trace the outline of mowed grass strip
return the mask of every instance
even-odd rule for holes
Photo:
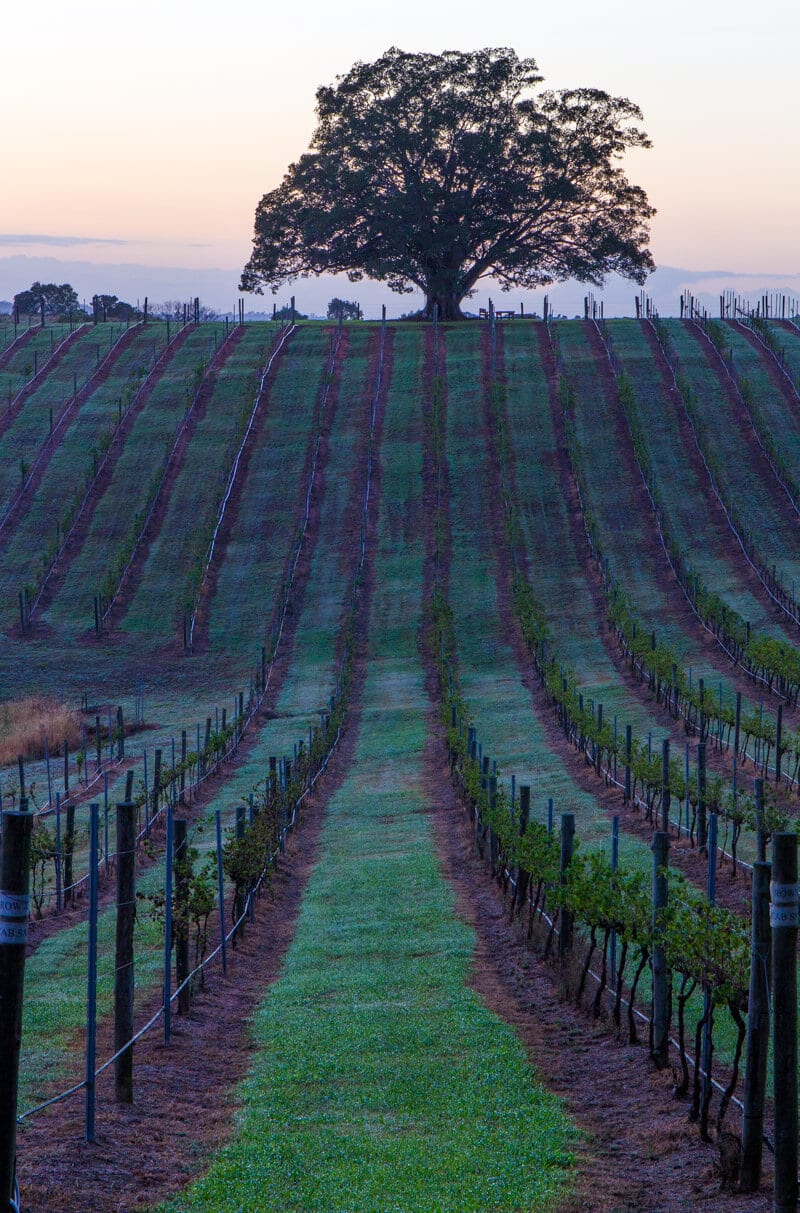
[[[121,625],[129,633],[166,633],[175,628],[181,613],[192,612],[196,588],[190,574],[202,565],[230,468],[241,438],[239,427],[245,413],[249,414],[277,327],[252,323],[215,375],[213,386],[194,428],[178,473],[170,489],[163,523],[151,544],[140,580]]]
[[[763,458],[753,459],[750,444],[750,424],[740,407],[733,404],[713,362],[704,338],[679,320],[664,321],[679,361],[681,369],[694,394],[694,407],[701,423],[700,444],[705,448],[713,444],[713,458],[719,489],[724,499],[733,506],[738,518],[743,519],[763,565],[770,569],[774,566],[787,587],[800,583],[800,520],[792,509],[782,489]]]
[[[614,350],[633,387],[662,501],[665,508],[670,529],[685,555],[707,586],[722,597],[758,630],[776,631],[772,616],[744,582],[737,561],[738,549],[727,525],[712,508],[713,494],[704,472],[700,481],[681,435],[680,421],[683,410],[677,392],[668,390],[652,348],[639,323],[632,319],[607,322]]]
[[[532,789],[532,815],[540,820],[546,815],[548,798],[554,798],[556,813],[574,812],[579,839],[588,844],[610,846],[610,824],[595,799],[578,785],[561,755],[549,745],[545,727],[533,710],[530,692],[525,686],[513,651],[503,632],[496,582],[497,568],[489,509],[489,488],[484,444],[481,432],[483,409],[480,348],[474,331],[454,328],[446,334],[447,414],[447,455],[449,466],[451,537],[449,597],[453,610],[461,687],[475,723],[483,752],[496,762],[507,787],[511,775]]]
[[[352,773],[331,802],[314,869],[282,976],[265,999],[254,1021],[259,1052],[240,1093],[242,1104],[234,1140],[217,1155],[205,1177],[163,1209],[303,1213],[479,1213],[553,1209],[567,1181],[572,1130],[558,1102],[538,1085],[521,1045],[510,1028],[485,1008],[467,984],[475,936],[455,915],[453,890],[444,882],[433,849],[427,802],[422,786],[426,704],[417,635],[422,600],[421,459],[419,400],[421,335],[398,332],[383,448],[383,481],[379,541],[362,720]]]
[[[134,335],[115,361],[109,374],[80,407],[62,432],[33,495],[25,504],[13,531],[3,536],[4,548],[0,557],[0,624],[8,626],[17,620],[17,594],[23,585],[36,579],[47,546],[57,538],[57,528],[68,525],[71,503],[79,499],[94,472],[94,461],[102,456],[103,448],[118,421],[121,402],[132,395],[152,361],[153,332],[142,329]],[[30,403],[38,410],[38,424],[46,437],[49,426],[48,409],[40,404],[38,398]],[[71,375],[68,383],[58,380],[65,399],[73,394]]]
[[[207,364],[213,345],[212,330],[201,327],[189,333],[181,346],[173,352],[161,370],[142,409],[134,419],[112,471],[109,484],[95,505],[84,542],[71,559],[63,583],[42,618],[51,626],[80,632],[93,625],[93,599],[128,535],[133,518],[144,506],[153,476],[159,471],[174,439],[175,432],[194,391],[194,376],[201,363]]]
[[[264,418],[253,435],[246,471],[227,543],[217,556],[216,587],[209,607],[208,628],[212,650],[255,657],[263,643],[297,526],[306,484],[303,470],[316,407],[326,375],[333,326],[313,325],[299,327],[290,337],[262,403]]]
[[[629,722],[639,736],[659,727],[643,705],[622,686],[601,638],[583,563],[576,547],[576,538],[568,513],[559,470],[559,455],[547,382],[539,354],[538,340],[530,325],[509,325],[502,329],[506,386],[506,411],[509,445],[513,455],[517,497],[516,515],[529,563],[529,576],[536,598],[545,612],[559,660],[574,671],[585,698],[602,703],[607,720],[618,715],[621,729]]]
[[[100,334],[90,328],[79,334],[52,369],[48,370],[32,389],[24,401],[19,413],[0,437],[0,512],[4,512],[21,483],[23,467],[27,471],[49,436],[51,413],[55,422],[67,402],[72,398],[75,382],[80,389],[108,352],[110,344],[122,331],[122,326],[110,326]],[[50,351],[39,352],[39,364],[43,364]]]
[[[58,345],[70,332],[70,325],[59,323],[36,329],[33,335],[11,354],[5,367],[0,370],[0,405],[7,406],[16,394],[25,386],[37,367],[42,367]],[[20,336],[22,331],[21,326],[19,330]]]
[[[292,743],[307,733],[310,724],[318,724],[320,711],[326,709],[334,687],[336,643],[350,599],[359,543],[360,514],[350,516],[355,531],[346,533],[347,509],[354,491],[363,499],[363,446],[366,441],[374,383],[368,356],[370,343],[380,340],[377,329],[352,325],[350,330],[347,354],[343,362],[335,416],[328,439],[326,464],[320,471],[324,491],[316,496],[322,507],[318,533],[293,642],[293,660],[278,697],[272,735],[273,754],[291,753]]]

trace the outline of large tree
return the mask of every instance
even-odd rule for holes
[[[36,280],[28,290],[17,293],[14,297],[14,305],[20,313],[33,315],[39,311],[43,300],[45,314],[54,316],[67,314],[81,310],[77,293],[70,284],[41,283]]]
[[[352,282],[368,276],[401,293],[419,287],[426,295],[424,316],[459,319],[461,302],[487,274],[504,288],[538,286],[572,277],[600,286],[610,270],[641,282],[655,266],[647,246],[647,222],[653,213],[643,189],[630,184],[619,162],[627,149],[651,146],[637,122],[643,116],[636,105],[596,89],[536,91],[542,80],[533,59],[519,59],[512,49],[496,48],[467,53],[409,54],[393,47],[374,63],[358,63],[333,86],[317,90],[318,123],[309,151],[290,167],[280,186],[263,197],[256,211],[253,253],[242,275],[242,289],[257,292],[309,274],[345,271]]]

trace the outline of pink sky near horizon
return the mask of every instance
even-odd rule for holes
[[[799,107],[795,80],[800,14],[788,0],[765,0],[761,5],[680,0],[659,8],[617,0],[600,5],[578,0],[567,6],[509,0],[501,5],[409,1],[401,8],[355,1],[345,9],[311,0],[298,11],[246,0],[226,10],[204,3],[143,1],[125,10],[89,0],[73,6],[42,0],[35,10],[14,6],[5,12],[0,37],[7,52],[0,78],[0,142],[5,186],[0,197],[0,256],[22,253],[150,265],[240,267],[249,254],[253,214],[260,195],[278,184],[288,164],[305,150],[314,126],[314,90],[345,72],[356,59],[372,59],[393,43],[411,51],[507,44],[536,59],[548,87],[595,86],[639,103],[654,148],[630,155],[627,170],[658,208],[650,243],[657,263],[690,268],[797,274],[800,270],[797,215],[800,192]],[[44,245],[12,242],[25,234],[117,240],[124,244]]]

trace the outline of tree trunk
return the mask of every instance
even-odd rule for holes
[[[425,305],[419,318],[431,322],[434,318],[434,307],[438,304],[438,321],[457,321],[465,319],[460,306],[463,295],[459,295],[452,285],[438,282],[426,286],[426,298]]]

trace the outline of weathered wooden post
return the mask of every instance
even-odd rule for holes
[[[562,893],[567,883],[568,871],[572,859],[574,843],[575,823],[574,814],[564,812],[561,816],[561,842],[559,871],[560,875],[559,881]],[[559,956],[562,961],[571,948],[573,933],[573,919],[570,911],[563,904],[560,909],[559,922]]]
[[[652,845],[653,861],[653,925],[656,939],[652,956],[653,1046],[652,1057],[659,1069],[665,1068],[669,1059],[669,1034],[671,1018],[671,984],[665,948],[660,938],[663,915],[667,907],[668,895],[667,867],[669,860],[669,834],[663,831],[654,833]]]
[[[163,988],[164,1044],[169,1045],[171,1036],[172,962],[173,928],[174,848],[174,811],[172,803],[167,805],[166,816],[165,890],[164,897],[164,953]]]
[[[519,829],[520,839],[524,836],[529,823],[531,802],[531,790],[529,785],[520,785],[519,794]],[[515,908],[523,906],[527,893],[529,874],[525,869],[517,865],[515,894],[512,903],[512,916]]]
[[[135,876],[136,808],[134,803],[128,801],[117,803],[117,853],[116,886],[117,899],[116,916],[114,1000],[114,1051],[119,1054],[114,1063],[115,1101],[129,1103],[133,1102],[133,1046],[124,1047],[133,1037],[134,987],[134,961],[133,934],[135,915]]]
[[[698,768],[697,772],[698,780],[697,834],[697,842],[698,850],[705,850],[707,846],[706,788],[706,742],[700,742],[698,746]]]
[[[216,838],[217,882],[221,957],[223,974],[227,974],[227,945],[225,923],[224,883],[223,853],[221,817],[220,810],[215,810]]]
[[[758,1189],[761,1177],[765,1099],[769,1037],[769,998],[771,947],[769,901],[770,863],[756,862],[753,869],[752,907],[751,963],[748,1008],[740,1183],[741,1191],[752,1192]]]
[[[72,904],[74,900],[73,864],[75,831],[75,816],[76,808],[75,804],[68,801],[65,807],[66,817],[66,826],[64,838],[63,863],[63,894],[66,904]]]
[[[150,824],[157,816],[159,809],[159,803],[161,791],[161,783],[162,749],[156,748],[154,755],[154,762],[153,783],[150,795],[150,812],[146,822],[146,834],[149,838],[150,832]]]
[[[754,781],[755,825],[757,853],[757,861],[766,862],[766,844],[764,826],[764,780],[757,777]]]
[[[597,740],[595,744],[595,772],[598,777],[602,774],[602,747],[600,739],[602,733],[603,721],[603,706],[600,702],[597,709]]]
[[[176,980],[179,991],[178,996],[178,1010],[180,1014],[187,1014],[190,1008],[190,993],[189,986],[182,987],[189,973],[189,902],[191,871],[187,834],[187,822],[183,819],[176,819],[174,823],[174,856],[176,919]]]
[[[187,737],[187,730],[182,728],[181,737],[181,741],[180,762],[181,766],[180,781],[180,789],[179,796],[181,805],[185,803],[186,771],[186,764],[188,748]]]
[[[19,1060],[21,1048],[24,969],[28,931],[29,905],[30,851],[34,816],[27,812],[27,800],[21,798],[19,811],[7,810],[2,813],[0,857],[0,1201],[5,1209],[17,1208],[13,1203],[15,1178]]]
[[[774,1138],[775,1158],[774,1213],[796,1213],[798,1192],[797,1170],[798,1164],[797,988],[798,870],[798,836],[793,833],[776,833],[773,838],[773,852],[770,919],[772,930],[772,1000],[774,1029],[773,1050],[773,1083],[775,1118]]]
[[[671,793],[670,786],[670,742],[668,738],[663,740],[662,747],[662,830],[668,833],[670,822]]]
[[[98,936],[99,869],[99,804],[93,803],[90,807],[89,885],[87,980],[87,1014],[86,1037],[85,1074],[86,1091],[85,1098],[85,1136],[88,1143],[95,1140],[95,1078],[96,1054],[97,966]]]

